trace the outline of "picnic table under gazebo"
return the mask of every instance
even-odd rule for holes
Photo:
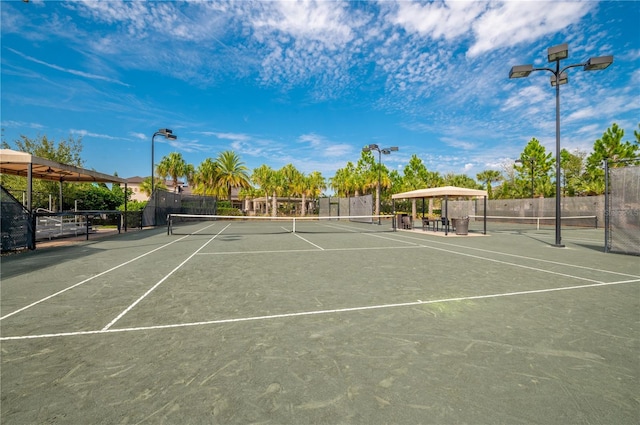
[[[441,211],[441,216],[437,224],[441,221],[446,235],[449,231],[449,224],[451,219],[448,215],[448,201],[450,197],[457,198],[484,198],[484,206],[483,211],[484,219],[483,234],[486,234],[486,204],[488,195],[486,190],[482,190],[450,186],[441,187],[420,189],[394,194],[392,196],[392,200],[413,199],[423,199],[422,216],[423,220],[425,219],[424,200],[430,198],[438,198],[444,200],[444,205]]]

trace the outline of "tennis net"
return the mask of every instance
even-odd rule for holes
[[[268,234],[291,233],[363,233],[386,232],[395,231],[393,215],[328,216],[324,217],[312,216],[298,217],[231,216],[215,215],[180,214],[169,214],[167,218],[167,235],[213,234]]]
[[[500,230],[513,231],[536,230],[550,230],[555,229],[556,223],[555,217],[521,217],[499,216],[486,216],[487,230]],[[561,217],[561,224],[562,228],[572,229],[598,228],[598,220],[596,215],[591,216],[571,216]],[[469,229],[481,230],[484,224],[484,216],[480,215],[470,215]]]

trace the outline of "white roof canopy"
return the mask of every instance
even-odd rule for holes
[[[486,197],[488,195],[486,190],[481,190],[450,186],[421,189],[395,194],[392,195],[392,199],[401,199],[424,198],[441,198],[446,196],[451,197],[467,197],[471,198],[476,197]]]

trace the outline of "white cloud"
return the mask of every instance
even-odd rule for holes
[[[45,62],[24,54],[23,53],[11,48],[6,49],[18,55],[27,60],[37,64],[45,66],[58,71],[89,79],[106,81],[107,82],[113,83],[127,87],[129,87],[129,85],[123,82],[104,76],[67,68],[62,67],[58,65]]]
[[[298,139],[300,142],[307,143],[312,147],[317,147],[322,146],[325,142],[325,138],[316,134],[311,133],[309,134],[305,134],[300,136]]]
[[[82,129],[71,129],[70,132],[77,135],[81,137],[89,137],[101,139],[114,140],[118,140],[121,138],[103,134],[94,133],[90,131]]]
[[[2,121],[0,125],[4,128],[27,128],[39,130],[44,128],[44,126],[40,124],[36,123],[23,122],[19,121],[7,120],[9,121]]]
[[[348,154],[351,154],[354,150],[353,146],[346,144],[336,144],[328,146],[324,149],[324,156],[332,158],[339,158],[343,157]]]
[[[237,142],[246,142],[251,140],[251,136],[247,135],[248,134],[236,133],[214,132],[216,133],[209,133],[220,139],[225,139]]]
[[[254,15],[251,24],[255,32],[255,36],[258,40],[263,42],[278,34],[286,40],[299,40],[316,41],[328,49],[336,50],[352,40],[354,36],[350,23],[345,3],[308,0],[301,1],[260,2],[260,12]]]
[[[148,137],[149,136],[143,133],[131,132],[130,131],[129,135],[134,138],[141,140],[147,140]]]
[[[393,23],[401,26],[410,32],[416,32],[422,36],[426,36],[436,39],[442,38],[450,40],[463,35],[471,30],[471,25],[484,10],[487,4],[480,1],[454,1],[421,3],[404,1],[397,3],[397,10],[390,18]]]
[[[561,32],[570,25],[578,22],[591,10],[597,6],[597,2],[585,1],[551,1],[539,0],[537,1],[515,1],[493,2],[489,10],[484,13],[472,24],[475,42],[468,51],[469,57],[474,57],[495,49],[513,46],[521,43],[535,41],[544,36]]]
[[[472,142],[468,142],[457,139],[453,139],[449,137],[444,137],[440,140],[449,146],[450,146],[457,149],[467,150],[471,150],[475,148],[476,147],[475,143]]]

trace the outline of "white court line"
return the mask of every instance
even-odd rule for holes
[[[409,302],[377,305],[335,309],[319,310],[239,318],[214,320],[186,323],[137,327],[114,329],[107,329],[92,331],[84,331],[34,335],[5,337],[0,337],[0,341],[21,340],[74,336],[142,331],[170,329],[212,325],[286,318],[362,311],[404,307],[441,303],[510,297],[572,290],[593,288],[640,282],[639,279],[614,282],[605,282],[567,287],[561,287],[483,295],[449,298],[425,301],[421,300]]]
[[[566,263],[519,255],[473,247],[453,244],[444,242],[428,240],[429,242],[441,245],[478,251],[485,253],[497,254],[521,259],[537,261],[557,265],[576,268],[586,270],[636,278],[640,278],[640,276],[631,274],[614,271],[606,270]],[[399,236],[418,241],[424,242],[425,240],[420,238],[403,235],[399,235]],[[462,255],[470,255],[466,254],[442,249],[442,251],[456,253]],[[424,245],[419,246],[434,249],[439,249]],[[479,258],[484,258],[490,261],[494,261],[484,257],[476,257]]]
[[[211,255],[235,255],[240,254],[244,255],[251,254],[286,253],[296,253],[309,252],[318,253],[319,249],[288,249],[286,250],[267,250],[245,251],[236,251],[214,252],[199,253],[200,256]],[[356,247],[334,248],[323,248],[322,251],[332,252],[333,251],[356,251],[379,250],[408,249],[420,249],[425,247],[414,243],[410,246],[382,247]]]
[[[442,248],[405,242],[411,244],[411,246],[401,247],[380,247],[358,248],[324,248],[322,252],[347,251],[378,250],[407,249],[422,249],[424,248],[478,259],[505,265],[561,276],[577,280],[581,280],[591,282],[599,282],[598,280],[586,278],[565,273],[557,272],[537,267],[529,266],[502,260],[494,259],[472,254],[460,252]],[[502,253],[493,251],[471,248],[488,253],[501,254],[527,260],[553,263],[553,264],[584,269],[591,271],[620,275],[625,277],[640,278],[640,276],[611,271],[595,269],[582,266],[575,266],[571,264],[538,259],[533,257],[528,257]],[[261,254],[268,253],[317,252],[317,250],[267,250],[263,251],[235,251],[229,252],[207,253],[199,254],[202,255]],[[444,244],[459,248],[461,247],[456,245]]]
[[[101,330],[105,331],[107,330],[112,326],[118,321],[126,314],[145,298],[174,273],[178,270],[219,235],[230,225],[227,225],[222,229],[215,235],[208,240],[199,248],[186,259],[165,276],[147,291],[133,303],[123,311],[114,319]]]
[[[0,317],[0,321],[32,307],[66,292],[92,280],[111,272],[122,267],[140,259],[152,253],[175,243],[187,237],[187,235],[140,255],[132,259],[120,264],[100,273],[75,284],[48,296],[10,313]]]
[[[304,241],[321,250],[325,250],[322,247],[304,238],[297,233],[292,233],[299,238]]]

